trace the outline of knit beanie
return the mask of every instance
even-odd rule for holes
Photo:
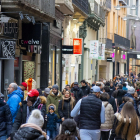
[[[42,115],[41,116],[41,111],[37,109],[33,110],[27,122],[27,123],[31,123],[35,124],[41,128],[42,128],[44,123],[44,119]]]
[[[49,109],[50,111],[52,109],[54,112],[54,106],[50,106]]]
[[[57,90],[58,90],[58,84],[57,86],[56,84],[52,86],[52,90],[53,88]]]

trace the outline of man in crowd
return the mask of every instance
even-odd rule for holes
[[[81,140],[100,140],[101,131],[100,130],[101,123],[104,123],[105,121],[105,110],[104,106],[99,98],[100,94],[100,88],[96,86],[94,86],[93,88],[92,86],[91,93],[93,93],[88,95],[88,96],[81,99],[78,102],[72,111],[71,114],[72,117],[76,117],[80,110],[80,134]]]
[[[31,89],[33,90],[29,90],[31,91],[27,93],[28,95],[28,97],[26,101],[22,101],[20,104],[20,109],[19,109],[13,125],[12,130],[12,135],[14,135],[14,134],[20,127],[20,126],[28,121],[29,117],[31,114],[31,113],[34,109],[38,109],[40,110],[43,117],[45,118],[46,112],[46,102],[41,100],[42,99],[40,99],[41,97],[44,99],[44,98],[46,99],[45,97],[43,98],[43,96],[40,97],[39,99],[39,93],[36,89]]]
[[[71,90],[70,85],[66,85],[66,89],[70,91]]]
[[[108,93],[110,97],[108,101],[112,106],[113,108],[115,114],[117,112],[117,108],[116,104],[115,99],[110,93],[110,88],[107,86],[105,86],[103,90],[103,92],[107,92]]]
[[[22,95],[23,95],[23,100],[24,98],[24,91],[27,90],[27,83],[23,82],[22,82],[20,86],[18,86],[18,90],[20,90]]]
[[[83,80],[80,82],[82,87],[81,86],[82,93],[83,91],[83,96],[87,96],[90,92],[90,87],[87,85],[85,80]]]
[[[44,92],[44,96],[47,98],[50,93],[50,89],[49,88],[45,88]]]
[[[83,93],[81,89],[79,88],[78,83],[79,82],[74,82],[73,94],[74,94],[75,99],[76,103],[83,97]]]
[[[23,95],[22,95],[20,90],[17,90],[17,86],[18,87],[16,83],[11,83],[8,88],[8,94],[9,92],[7,104],[9,105],[12,116],[13,124],[15,119],[15,118],[17,114],[19,107],[20,107],[19,104],[23,99]]]
[[[51,89],[50,93],[47,98],[47,105],[46,103],[47,107],[51,104],[54,104],[56,106],[56,110],[55,113],[58,117],[59,119],[58,109],[59,103],[62,99],[62,95],[60,91],[58,91],[58,87],[59,89],[58,84],[57,86],[56,84],[52,86],[52,91]],[[59,132],[59,123],[57,123],[57,135]]]

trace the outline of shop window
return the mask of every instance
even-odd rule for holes
[[[35,62],[33,61],[23,61],[23,71],[24,69],[23,73],[23,77],[24,81],[27,79],[31,78],[34,79],[35,77]]]
[[[50,44],[49,51],[49,77],[48,81],[49,79],[48,84],[50,86],[54,85],[55,81],[54,80],[55,74],[54,76],[55,66],[55,46],[51,45]]]

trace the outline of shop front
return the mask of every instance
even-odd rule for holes
[[[138,53],[139,54],[133,53],[128,53],[127,56],[127,74],[130,76],[134,75],[138,75],[140,72],[140,54]]]

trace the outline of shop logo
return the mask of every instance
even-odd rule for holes
[[[20,40],[19,44],[22,45],[40,45],[40,41],[38,40],[30,39],[32,40],[26,40],[20,39]]]

